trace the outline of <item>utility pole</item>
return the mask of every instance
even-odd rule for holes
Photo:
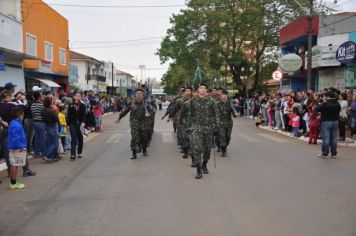
[[[141,70],[141,83],[143,83],[143,70],[145,69],[145,65],[139,65],[139,67]]]
[[[112,69],[111,67],[112,71],[112,97],[114,94],[114,64],[112,61]]]
[[[307,63],[308,61],[307,68],[307,90],[311,90],[312,88],[312,52],[313,34],[313,0],[309,0],[309,7],[308,26],[308,48]]]

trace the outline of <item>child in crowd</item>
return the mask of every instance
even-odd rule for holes
[[[310,114],[309,121],[309,126],[310,130],[309,135],[309,144],[313,144],[311,143],[317,144],[318,135],[320,126],[320,117],[318,113],[314,111],[314,108],[313,110]]]
[[[264,123],[263,117],[261,113],[260,112],[257,116],[256,125],[256,127],[258,127]]]
[[[9,152],[10,168],[10,172],[11,182],[9,188],[13,190],[16,189],[21,189],[25,188],[25,185],[16,181],[17,174],[17,170],[19,166],[24,166],[26,162],[26,156],[27,156],[26,152],[27,144],[26,135],[22,124],[24,117],[24,110],[19,106],[15,106],[17,107],[12,108],[11,113],[15,119],[11,121],[8,130],[8,146]]]
[[[102,120],[102,115],[104,114],[104,110],[101,104],[99,103],[96,105],[95,105],[92,111],[94,115],[95,119],[95,130],[96,132],[100,132],[101,128]]]
[[[292,114],[293,114],[291,118],[292,122],[293,134],[294,137],[300,137],[299,126],[300,128],[300,119],[299,110],[297,106],[294,106],[292,110]]]
[[[67,134],[67,125],[65,115],[65,107],[66,106],[63,105],[59,106],[59,111],[58,115],[59,123],[58,130],[59,128],[59,135],[61,142],[62,145],[64,150],[64,153],[66,153],[65,146],[65,141]]]

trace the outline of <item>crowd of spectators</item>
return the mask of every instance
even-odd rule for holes
[[[343,142],[347,139],[354,141],[356,133],[356,89],[348,89],[340,90],[333,88],[329,88],[319,92],[308,91],[304,92],[297,92],[293,91],[285,92],[277,92],[269,94],[265,94],[243,97],[237,95],[233,100],[234,104],[240,115],[256,119],[256,126],[264,126],[276,130],[281,130],[290,133],[291,136],[302,136],[310,137],[309,141],[310,145],[316,143],[316,139],[321,136],[321,123],[323,120],[322,114],[318,108],[328,101],[334,101],[339,103],[340,107],[340,111],[333,115],[337,117],[338,140]]]
[[[14,176],[12,167],[16,166],[16,173],[18,166],[23,166],[23,177],[36,175],[36,172],[32,171],[28,159],[29,155],[35,158],[43,158],[44,163],[54,163],[62,159],[63,155],[70,151],[70,160],[74,160],[82,157],[83,145],[83,137],[87,136],[89,132],[93,131],[100,132],[102,125],[102,116],[106,113],[120,111],[128,105],[130,98],[128,97],[101,95],[95,94],[94,91],[73,91],[67,94],[63,92],[58,93],[35,86],[29,91],[16,91],[16,85],[8,82],[0,92],[0,136],[1,140],[0,151],[0,163],[6,162],[8,175],[11,179],[10,189],[19,189],[25,186],[16,182],[16,176]],[[10,128],[13,127],[20,131],[18,123],[22,125],[25,137],[12,137]],[[22,157],[18,153],[25,154],[23,165],[17,165],[21,160],[14,161],[14,157]],[[20,144],[19,140],[25,140],[26,144],[24,148]]]

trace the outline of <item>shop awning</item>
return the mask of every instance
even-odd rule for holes
[[[61,87],[60,85],[52,81],[47,79],[37,78],[31,78],[45,84],[49,87],[53,88],[57,88]]]

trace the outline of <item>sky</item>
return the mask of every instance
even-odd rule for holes
[[[169,64],[161,65],[159,59],[155,54],[160,46],[160,42],[165,35],[167,30],[170,26],[170,18],[173,14],[177,14],[184,8],[185,0],[91,0],[43,0],[52,7],[69,21],[69,31],[70,49],[77,52],[93,57],[99,60],[110,61],[114,62],[117,69],[127,72],[139,78],[142,75],[138,65],[145,65],[144,78],[156,78],[160,80],[162,76],[167,70]],[[356,0],[338,0],[337,5],[333,4],[334,0],[328,0],[330,6],[340,11],[356,11]],[[60,4],[92,6],[112,6],[110,7],[82,7],[51,5],[52,4]],[[137,7],[121,8],[113,6],[157,6],[157,5],[170,7],[153,8],[151,7]]]

